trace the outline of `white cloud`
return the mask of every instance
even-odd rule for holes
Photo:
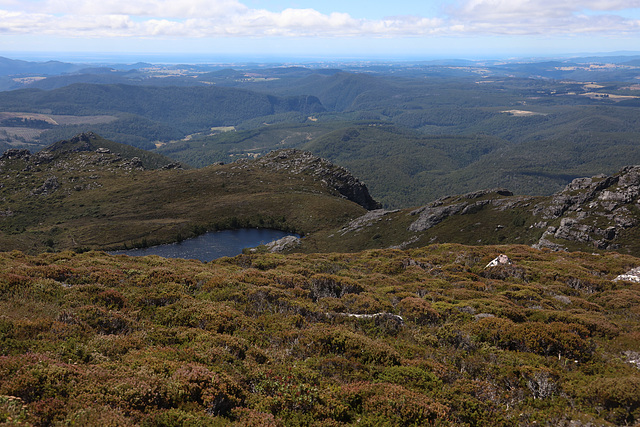
[[[467,0],[440,17],[397,16],[378,20],[363,19],[339,12],[325,14],[313,9],[287,9],[277,12],[249,8],[236,0],[6,0],[0,0],[0,34],[37,34],[70,37],[225,37],[258,37],[273,36],[296,37],[406,37],[432,35],[526,35],[537,34],[552,35],[628,33],[640,32],[639,22],[624,17],[624,9],[640,8],[640,0]]]
[[[140,17],[150,17],[172,19],[223,16],[246,12],[248,8],[235,0],[123,0],[46,0],[37,7],[42,11],[53,14],[82,15],[86,16],[97,15],[124,15]]]
[[[615,14],[619,11],[640,7],[640,0],[568,0],[564,1],[552,0],[468,0],[461,7],[449,10],[451,22],[459,28],[463,26],[466,33],[502,34],[507,35],[568,35],[580,33],[607,34],[618,34],[638,31],[638,26],[633,20],[627,19],[621,14]]]

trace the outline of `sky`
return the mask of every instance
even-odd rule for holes
[[[435,59],[439,58],[492,59],[640,50],[640,0],[385,0],[178,0],[0,0],[0,56],[50,55],[52,60],[64,54],[81,56],[91,52],[97,57],[110,54],[137,55],[143,60],[145,55],[181,55],[213,60],[217,57],[257,58],[278,57],[317,59]]]

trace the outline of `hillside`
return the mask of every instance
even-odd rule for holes
[[[47,91],[35,89],[24,89],[0,93],[0,111],[40,113],[81,117],[100,115],[114,115],[118,120],[107,124],[99,123],[88,127],[113,139],[116,134],[127,137],[126,141],[134,145],[138,136],[140,148],[153,148],[152,141],[165,141],[192,133],[206,131],[215,126],[234,126],[243,121],[260,117],[294,112],[305,115],[321,112],[324,108],[317,98],[309,96],[280,97],[241,89],[218,87],[143,86],[119,84],[83,84],[79,83]],[[67,133],[85,131],[88,126],[83,123],[83,127],[71,126],[57,126],[39,136],[41,140],[48,141],[62,134],[62,138],[70,137]]]
[[[132,161],[134,158],[145,169],[158,169],[171,167],[176,168],[183,168],[183,166],[169,158],[156,153],[151,152],[127,145],[114,142],[106,139],[92,132],[88,132],[77,135],[69,140],[62,140],[52,144],[39,152],[38,156],[50,161],[68,157],[70,154],[86,152],[100,152],[103,154],[113,154],[125,160]],[[5,157],[13,157],[10,153]]]
[[[161,146],[153,151],[187,163],[195,167],[201,167],[218,162],[225,162],[266,154],[276,149],[300,147],[310,140],[348,125],[348,123],[337,121],[309,122],[306,117],[297,122],[278,123],[247,130],[229,130],[212,134],[193,135],[187,140],[175,141]]]
[[[517,196],[505,189],[488,190],[441,198],[422,207],[399,210],[375,210],[339,228],[316,234],[304,240],[301,250],[309,252],[322,251],[356,251],[373,248],[396,248],[419,247],[432,243],[493,244],[523,244],[556,250],[578,250],[596,252],[611,250],[640,256],[640,212],[638,205],[640,198],[640,166],[629,166],[610,176],[602,174],[589,178],[577,178],[560,191],[550,196]]]
[[[413,250],[377,250],[353,254],[275,255],[242,255],[208,263],[147,257],[110,256],[95,252],[80,254],[69,252],[28,256],[16,251],[0,254],[0,395],[0,423],[28,425],[235,425],[239,426],[326,425],[437,425],[466,426],[549,425],[596,426],[633,425],[640,420],[640,287],[636,271],[622,281],[617,277],[640,265],[640,259],[614,253],[603,255],[541,251],[522,246],[484,246],[435,245]],[[490,261],[500,255],[504,263],[489,267]]]
[[[247,227],[273,228],[306,234],[328,227],[335,227],[378,206],[362,183],[345,170],[308,153],[297,151],[279,151],[252,161],[245,160],[225,165],[219,164],[196,170],[186,170],[172,162],[159,169],[149,169],[163,158],[151,153],[130,156],[141,151],[128,146],[107,141],[94,134],[84,134],[70,140],[61,141],[34,155],[25,150],[7,150],[0,160],[0,170],[4,177],[0,192],[0,249],[33,251],[73,249],[78,250],[133,247],[176,241],[213,230]]]
[[[156,150],[198,167],[213,159],[220,160],[267,153],[274,149],[289,147],[303,149],[347,168],[367,183],[372,194],[388,208],[406,208],[425,204],[443,196],[478,191],[488,188],[505,187],[518,194],[549,195],[561,189],[573,179],[600,173],[612,174],[628,164],[640,164],[640,128],[636,108],[608,105],[594,106],[539,106],[532,108],[529,115],[512,107],[496,108],[457,108],[450,106],[409,110],[380,120],[330,119],[326,112],[317,116],[317,122],[302,121],[259,126],[253,129],[194,137],[188,141],[173,142]]]

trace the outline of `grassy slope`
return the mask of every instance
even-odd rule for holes
[[[341,197],[338,193],[305,173],[294,174],[283,171],[278,172],[250,161],[191,170],[144,170],[132,168],[128,160],[122,160],[112,153],[79,152],[65,154],[37,165],[21,160],[5,161],[2,170],[6,177],[0,192],[2,202],[0,209],[4,214],[0,220],[0,248],[40,251],[47,247],[59,250],[69,248],[109,248],[174,241],[210,230],[252,226],[268,227],[310,233],[325,227],[334,227],[365,212],[362,207]],[[59,186],[52,192],[37,194],[37,189],[54,176]]]
[[[432,422],[441,425],[516,425],[551,424],[632,425],[640,419],[640,370],[627,361],[640,353],[640,286],[611,279],[640,263],[640,259],[613,253],[602,255],[544,252],[521,246],[482,246],[437,245],[408,251],[378,250],[353,254],[274,255],[243,255],[207,263],[151,257],[133,258],[95,253],[64,252],[30,257],[16,251],[0,254],[0,397],[0,422],[99,425],[348,425],[422,425]],[[485,265],[501,252],[511,257],[514,265],[485,269]],[[359,319],[344,314],[390,313],[403,316],[403,324],[391,315]]]
[[[359,218],[352,223],[342,225],[333,229],[322,230],[304,239],[298,251],[306,252],[329,251],[354,252],[367,249],[397,247],[404,248],[415,248],[434,243],[455,243],[476,245],[515,244],[533,245],[538,243],[549,227],[559,228],[566,220],[574,224],[568,227],[574,234],[569,238],[556,238],[553,233],[545,235],[546,240],[572,251],[603,252],[603,248],[614,248],[619,252],[640,256],[640,229],[637,225],[639,214],[633,199],[615,206],[622,217],[615,217],[601,203],[601,193],[594,195],[576,208],[570,209],[563,214],[555,217],[548,217],[544,210],[555,203],[553,196],[504,196],[494,191],[474,193],[480,197],[467,195],[453,196],[442,199],[426,206],[437,210],[439,206],[450,206],[463,205],[467,209],[444,215],[429,228],[419,230],[409,228],[421,217],[420,210],[413,208],[391,211],[368,219]],[[615,230],[612,236],[605,238],[601,231],[610,228]],[[618,191],[615,185],[604,191]],[[587,194],[577,191],[572,195]],[[582,227],[585,232],[575,232]],[[437,212],[432,210],[432,214],[437,216]]]
[[[328,251],[346,251],[353,252],[365,249],[385,248],[398,246],[407,247],[419,247],[434,243],[451,243],[492,245],[499,244],[535,244],[545,230],[531,226],[540,219],[532,215],[528,208],[548,199],[543,197],[504,197],[494,193],[490,193],[485,196],[470,200],[462,196],[454,196],[446,200],[444,204],[469,203],[496,200],[514,201],[514,206],[505,209],[489,204],[465,214],[453,214],[429,229],[419,232],[413,232],[408,228],[420,215],[414,214],[415,208],[391,211],[377,220],[369,221],[358,227],[349,227],[347,223],[336,229],[323,230],[305,239],[300,250],[305,252]]]
[[[104,138],[92,132],[78,134],[73,138],[66,140],[60,140],[50,145],[43,150],[43,153],[51,153],[58,158],[64,156],[68,153],[76,151],[95,151],[101,148],[105,148],[113,153],[121,156],[122,158],[130,160],[134,158],[138,158],[145,169],[158,169],[176,162],[172,159],[160,154],[141,149],[128,145],[115,142]]]

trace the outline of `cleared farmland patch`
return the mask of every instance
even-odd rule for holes
[[[25,127],[0,127],[0,135],[8,137],[12,139],[24,139],[24,142],[30,142],[36,140],[45,129],[37,129]]]
[[[49,117],[54,120],[60,125],[77,125],[86,124],[90,125],[97,124],[110,123],[118,119],[116,116],[106,115],[75,116],[73,115],[50,115]]]

